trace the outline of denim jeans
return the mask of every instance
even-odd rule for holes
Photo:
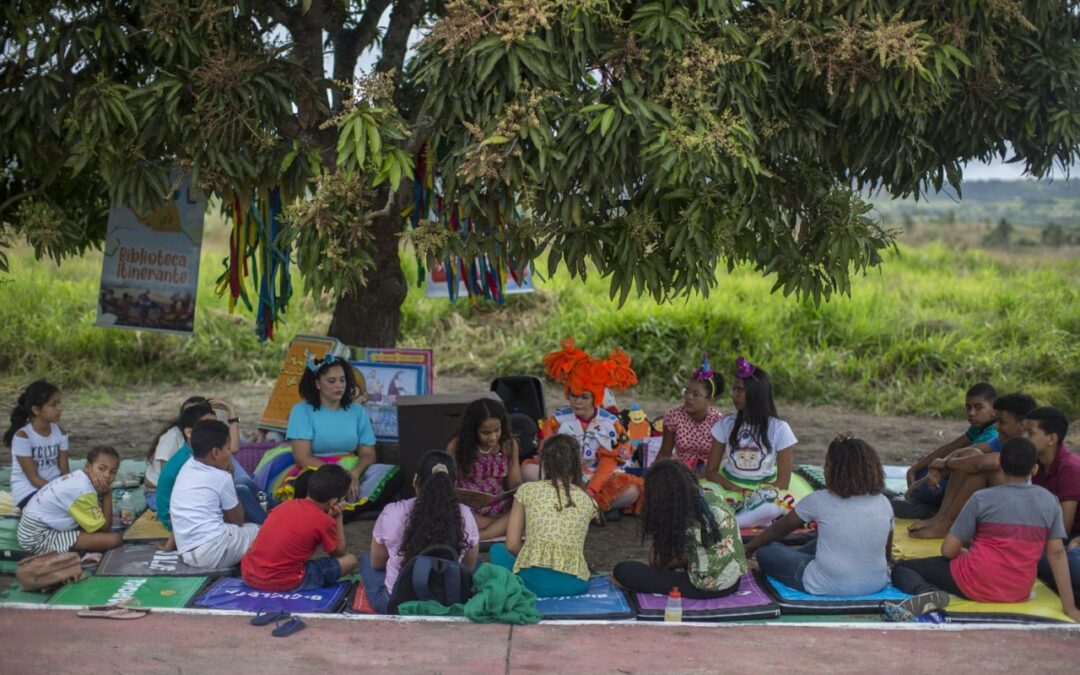
[[[374,610],[379,614],[387,614],[390,600],[390,592],[385,588],[386,570],[375,570],[371,563],[370,553],[365,553],[360,558],[359,565],[362,581],[368,600]]]
[[[803,584],[803,576],[806,566],[815,558],[817,541],[816,538],[797,549],[793,549],[779,542],[773,542],[757,550],[756,559],[762,572],[776,579],[787,586],[802,592],[808,592]]]
[[[1067,561],[1074,595],[1074,599],[1080,599],[1080,548],[1074,548],[1076,549],[1066,550]],[[1038,577],[1042,580],[1049,586],[1056,591],[1057,589],[1049,563],[1047,555],[1045,551],[1038,564]]]
[[[259,487],[251,477],[233,457],[233,480],[238,499],[244,511],[245,522],[261,525],[265,521],[267,513],[258,500]]]

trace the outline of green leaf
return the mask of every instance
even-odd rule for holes
[[[609,108],[601,117],[601,121],[600,130],[601,136],[605,136],[614,119],[615,113],[615,108]]]
[[[481,147],[493,144],[504,144],[510,141],[510,139],[504,136],[498,135],[494,135],[485,139],[480,143]]]

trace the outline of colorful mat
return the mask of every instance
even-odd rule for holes
[[[238,572],[238,568],[222,568],[209,570],[191,567],[182,561],[179,553],[162,551],[151,544],[125,544],[120,548],[111,550],[105,553],[95,573],[98,576],[142,576],[153,577],[164,576],[217,578]]]
[[[883,602],[887,600],[903,600],[910,596],[890,585],[878,593],[859,596],[821,596],[808,594],[790,587],[771,577],[765,576],[762,581],[762,587],[777,602],[783,614],[808,615],[831,615],[880,614]]]
[[[48,605],[75,606],[86,606],[114,604],[133,597],[141,607],[154,608],[184,608],[206,583],[207,577],[106,577],[94,576],[60,588],[48,601]]]
[[[354,592],[352,597],[346,606],[344,612],[351,614],[360,614],[373,615],[377,613],[368,599],[365,588],[362,583],[356,583]]]
[[[588,589],[585,594],[577,596],[562,596],[538,598],[537,608],[546,620],[633,620],[636,613],[625,595],[621,590],[614,588],[608,576],[595,576],[590,579]]]
[[[793,471],[788,490],[780,490],[780,498],[790,495],[795,502],[813,492],[814,488],[806,478]],[[746,492],[741,490],[734,491],[726,489],[716,483],[702,479],[700,483],[703,489],[733,504],[741,503]]]
[[[16,507],[13,497],[10,491],[6,490],[0,490],[0,517],[8,517],[6,518],[18,517],[19,511]]]
[[[17,537],[17,529],[19,520],[11,518],[2,518],[0,521],[0,560],[9,561],[17,561],[29,556],[29,552],[25,551],[19,543]]]
[[[748,571],[740,580],[739,590],[728,596],[706,600],[682,599],[683,621],[706,622],[740,621],[745,620],[771,619],[779,617],[781,613],[780,607],[765,593],[754,574]],[[633,597],[637,610],[637,620],[663,621],[667,602],[667,595],[636,593]]]
[[[291,448],[288,444],[265,451],[253,474],[253,478],[260,489],[280,501],[294,497],[293,482],[300,469],[294,463]],[[359,487],[360,497],[359,502],[346,504],[345,510],[350,511],[380,497],[383,491],[400,469],[397,465],[373,464],[362,474]],[[351,469],[359,459],[355,454],[337,455],[319,457],[325,461],[337,463],[344,468]]]
[[[943,539],[919,539],[910,536],[907,527],[916,521],[912,520],[896,518],[894,522],[894,526],[892,550],[895,559],[900,560],[940,556]]]
[[[348,581],[340,581],[325,588],[303,591],[271,592],[259,591],[246,586],[241,579],[228,577],[217,580],[194,601],[193,606],[217,609],[227,609],[251,612],[257,612],[268,607],[280,608],[291,613],[335,613],[340,610],[349,592],[352,583]]]
[[[170,533],[158,519],[155,512],[147,510],[142,513],[124,533],[123,538],[125,542],[137,543],[169,539]]]
[[[31,604],[46,604],[50,598],[51,593],[45,593],[38,591],[23,591],[18,583],[14,583],[6,589],[0,592],[0,605],[12,603]]]
[[[1062,613],[1060,597],[1041,581],[1036,581],[1030,600],[1020,603],[979,603],[952,596],[945,612],[945,618],[947,623],[1074,623],[1069,617]]]

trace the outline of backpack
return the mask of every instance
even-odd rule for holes
[[[16,577],[22,590],[26,591],[39,590],[45,591],[73,581],[77,581],[83,578],[83,574],[79,554],[72,552],[59,553],[55,552],[47,552],[26,558],[18,562],[16,570]]]
[[[427,548],[406,563],[399,574],[392,591],[388,609],[388,614],[397,614],[398,606],[402,603],[415,600],[426,601],[435,601],[444,606],[463,604],[472,596],[473,580],[472,571],[464,564],[457,561],[459,553],[450,546],[442,545],[435,545]]]

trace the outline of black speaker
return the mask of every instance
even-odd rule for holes
[[[403,492],[412,495],[412,479],[420,458],[430,450],[445,450],[450,440],[458,430],[466,407],[474,400],[485,398],[503,402],[493,391],[461,394],[434,394],[419,396],[398,396],[397,409],[399,433],[399,460],[405,480]]]

